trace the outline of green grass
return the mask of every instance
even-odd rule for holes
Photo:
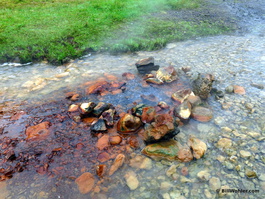
[[[178,22],[157,19],[153,17],[149,17],[154,12],[159,12],[171,9],[195,9],[199,7],[201,0],[98,0],[1,0],[0,5],[0,62],[13,61],[17,56],[22,63],[46,59],[50,62],[60,64],[69,61],[69,59],[79,57],[90,51],[109,50],[113,52],[119,52],[139,50],[152,50],[164,46],[167,42],[175,40],[181,40],[192,37],[219,33],[226,29],[217,24],[210,25],[208,22],[196,23],[182,21]],[[125,31],[121,30],[130,22],[139,22],[139,27],[131,26],[127,26]],[[143,20],[145,14],[150,21]]]

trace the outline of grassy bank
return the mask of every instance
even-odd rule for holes
[[[227,30],[226,26],[220,23],[214,23],[206,21],[194,21],[167,19],[162,19],[154,15],[154,13],[162,13],[174,9],[198,9],[203,0],[95,0],[2,0],[0,3],[0,62],[12,61],[18,57],[21,63],[46,59],[50,62],[60,64],[69,60],[69,59],[79,57],[90,51],[101,51],[108,50],[114,52],[119,52],[139,50],[152,50],[164,46],[167,42],[175,40],[181,40],[193,37],[206,35],[219,34]]]

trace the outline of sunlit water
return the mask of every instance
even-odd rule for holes
[[[6,181],[7,188],[0,187],[3,191],[3,198],[111,198],[115,199],[134,198],[214,198],[218,197],[209,180],[201,181],[197,176],[198,171],[207,170],[211,178],[215,177],[220,180],[222,188],[229,188],[249,190],[259,190],[259,193],[229,193],[223,197],[228,198],[265,198],[265,115],[265,90],[251,86],[251,83],[265,85],[265,50],[264,23],[260,23],[250,34],[242,36],[220,36],[203,38],[182,42],[168,44],[165,48],[158,51],[146,52],[140,52],[115,56],[104,54],[91,55],[75,61],[65,66],[56,67],[42,63],[24,66],[20,66],[13,64],[5,64],[1,66],[0,76],[1,82],[0,99],[2,111],[0,127],[4,129],[4,133],[0,138],[22,136],[26,127],[34,117],[44,118],[48,115],[50,119],[57,122],[54,128],[61,128],[62,132],[56,132],[46,141],[37,144],[22,142],[17,145],[16,153],[34,150],[44,150],[43,154],[50,154],[53,148],[63,146],[62,152],[49,163],[53,175],[39,175],[32,165],[20,173],[15,173],[12,178]],[[98,163],[96,159],[97,152],[92,152],[97,139],[82,132],[82,128],[71,128],[71,119],[60,126],[57,114],[61,111],[63,116],[67,110],[70,103],[64,104],[59,102],[64,99],[64,93],[71,91],[79,91],[84,94],[85,87],[83,83],[102,77],[107,74],[114,74],[120,77],[123,72],[130,72],[136,75],[137,79],[126,85],[132,90],[116,96],[105,96],[102,100],[117,105],[121,104],[128,110],[133,102],[140,100],[142,94],[148,95],[153,94],[160,100],[171,101],[169,97],[165,95],[156,87],[147,89],[141,88],[141,78],[138,74],[134,64],[138,59],[154,56],[156,64],[162,67],[172,64],[175,68],[190,67],[193,74],[199,73],[210,73],[215,75],[216,81],[214,87],[224,91],[228,85],[239,85],[244,87],[247,95],[226,94],[223,99],[215,100],[213,96],[208,99],[208,103],[214,108],[214,119],[207,123],[201,123],[191,120],[181,128],[181,133],[177,135],[175,139],[186,140],[191,133],[208,144],[208,151],[202,159],[186,163],[159,161],[152,161],[152,169],[148,170],[136,169],[129,166],[128,161],[136,154],[140,153],[139,149],[128,155],[124,166],[117,171],[113,176],[100,179],[96,177],[97,184],[100,188],[99,194],[91,192],[85,195],[80,194],[73,179],[87,171],[95,174],[95,167]],[[140,184],[136,190],[131,191],[126,184],[124,176],[129,169],[135,171]],[[230,138],[233,142],[233,146],[228,150],[222,150],[215,145],[220,138]],[[11,123],[9,120],[13,110],[26,110],[27,114],[17,121]],[[176,178],[168,177],[165,172],[173,165],[178,165],[176,171]],[[245,174],[246,170],[256,171],[258,178],[248,178]],[[85,147],[80,151],[75,150],[73,146],[80,142],[85,143]],[[181,173],[181,169],[186,166],[190,174],[184,177]],[[240,150],[251,152],[251,157],[242,157]],[[116,148],[108,152],[120,152],[126,155],[127,151]],[[231,104],[229,109],[222,109],[222,104]],[[250,103],[253,107],[251,111],[246,107],[246,103]],[[252,137],[250,132],[258,132],[258,137]],[[40,157],[40,164],[45,161],[46,156]],[[83,95],[83,101],[92,99]],[[232,131],[224,131],[225,127],[229,127]],[[48,143],[51,148],[44,146]],[[65,133],[66,129],[72,133]],[[21,103],[21,107],[15,105]]]

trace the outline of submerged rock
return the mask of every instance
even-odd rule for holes
[[[193,157],[189,148],[181,146],[177,141],[173,140],[169,140],[167,141],[163,141],[156,143],[148,145],[142,150],[142,153],[147,156],[155,160],[167,160],[172,161],[177,160],[185,162],[191,161],[193,158]]]
[[[111,167],[110,168],[109,172],[109,176],[113,175],[123,164],[125,160],[125,155],[121,154],[119,154],[115,159]]]
[[[193,155],[196,159],[200,159],[206,152],[207,150],[207,146],[204,142],[199,139],[195,137],[191,136],[188,141],[188,144],[192,150],[193,154]]]
[[[183,103],[192,93],[193,92],[189,89],[184,89],[180,90],[172,94],[171,98],[176,101],[180,103]]]
[[[145,130],[143,136],[144,141],[147,143],[151,143],[156,142],[160,140],[167,140],[172,138],[179,133],[179,129],[174,125],[174,118],[168,114],[160,114],[155,116],[155,122],[153,122],[149,125],[148,123],[145,127]]]
[[[198,106],[197,106],[193,108],[191,114],[192,118],[198,121],[202,122],[206,122],[210,121],[213,117],[213,113],[211,109],[206,107]]]
[[[159,65],[154,65],[154,59],[153,57],[149,57],[149,58],[142,59],[136,62],[135,64],[139,73],[142,74],[146,74],[151,72],[152,71],[157,71],[159,69]]]
[[[117,126],[117,130],[121,133],[129,133],[137,131],[142,125],[141,119],[138,117],[134,116],[130,114],[125,114],[123,117],[122,116],[118,122]]]
[[[185,101],[177,107],[174,108],[174,115],[182,120],[188,120],[191,114],[191,105],[187,100]]]
[[[153,121],[156,114],[156,112],[155,108],[151,106],[147,106],[143,104],[140,104],[130,110],[133,112],[131,113],[141,118],[141,121],[144,123],[149,123]]]
[[[50,132],[49,128],[50,126],[50,122],[46,122],[48,121],[44,122],[43,122],[34,126],[31,126],[27,128],[25,133],[26,133],[27,138],[25,139],[44,139],[48,136]]]
[[[236,93],[242,95],[246,94],[246,92],[244,88],[244,87],[236,85],[233,86],[234,90],[233,89],[234,93]]]
[[[144,156],[140,155],[136,155],[134,158],[130,159],[130,161],[129,165],[134,168],[143,169],[150,170],[152,167],[152,160]]]
[[[192,84],[193,88],[193,92],[197,95],[202,99],[207,99],[209,95],[212,88],[212,85],[214,80],[214,76],[210,74],[198,74],[198,76],[196,80],[194,80]]]
[[[78,188],[80,192],[80,193],[85,194],[86,194],[91,191],[95,183],[95,181],[94,177],[91,173],[87,172],[85,173],[84,173],[75,180],[75,182],[78,186]]]
[[[132,171],[128,171],[124,176],[124,177],[126,181],[127,186],[131,189],[129,190],[134,190],[138,188],[139,184],[139,181],[138,181],[136,173]]]
[[[170,83],[178,79],[177,73],[174,67],[173,66],[169,66],[158,70],[155,74],[156,75],[150,74],[147,77],[146,82],[147,82],[160,85],[161,84],[166,83]]]

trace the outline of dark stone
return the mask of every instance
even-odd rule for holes
[[[99,119],[96,123],[92,125],[90,129],[92,130],[90,131],[100,132],[108,130],[107,129],[105,123],[103,119]]]
[[[103,112],[102,115],[103,120],[105,120],[105,121],[108,126],[113,126],[114,124],[114,116],[116,111],[114,109],[110,109],[108,110]]]
[[[94,109],[92,113],[97,116],[99,116],[106,110],[110,108],[110,104],[108,103],[103,102],[99,102],[95,108],[94,106]]]
[[[207,99],[209,95],[212,88],[212,84],[214,80],[214,79],[213,75],[209,74],[198,74],[198,76],[196,80],[194,80],[192,84],[193,88],[193,92],[197,95],[202,99]]]
[[[149,57],[149,58],[139,60],[135,65],[136,65],[137,69],[140,74],[147,74],[151,72],[152,71],[157,71],[159,69],[159,65],[154,65],[154,59],[153,57]]]
[[[257,88],[262,90],[263,88],[264,90],[265,86],[264,84],[260,84],[252,83],[250,85],[253,87]]]

